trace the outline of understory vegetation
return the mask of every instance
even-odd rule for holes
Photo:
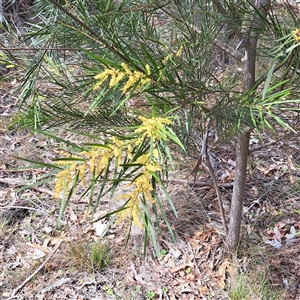
[[[299,47],[300,43],[299,6],[295,1],[243,0],[237,1],[165,0],[83,1],[0,1],[1,28],[0,77],[2,158],[0,183],[3,187],[1,207],[1,257],[3,261],[0,280],[3,297],[11,299],[18,296],[28,299],[49,299],[54,296],[75,299],[299,299],[299,232],[300,228],[299,149]]]

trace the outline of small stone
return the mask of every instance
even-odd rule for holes
[[[9,298],[11,296],[10,292],[3,292],[2,296],[5,298]]]

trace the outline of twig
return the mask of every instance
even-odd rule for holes
[[[36,48],[18,47],[14,47],[10,48],[4,47],[0,47],[0,50],[3,51],[37,51],[41,50],[52,51],[60,51],[58,50],[65,51],[82,51],[81,49],[75,48],[71,48],[53,47],[46,47]],[[90,49],[85,49],[88,50],[92,50]]]
[[[284,135],[276,140],[272,142],[267,143],[249,150],[249,154],[254,152],[257,151],[258,151],[266,147],[276,144],[282,140],[295,135],[298,137],[299,137],[299,133],[296,132],[296,133],[292,131],[293,132],[290,132],[284,133]]]
[[[236,50],[228,45],[223,44],[222,42],[215,39],[216,40],[212,40],[213,45],[220,49],[235,59],[240,62],[242,61],[242,54],[240,53]],[[172,11],[165,8],[163,10],[172,17],[177,20],[183,22],[192,30],[196,33],[201,34],[201,29],[189,22],[185,19],[178,15],[175,15]],[[236,35],[237,36],[241,39],[240,35],[241,36],[240,32],[233,28],[232,28]]]
[[[198,181],[182,179],[168,178],[167,182],[172,183],[182,184],[198,186],[204,187],[207,186],[212,186],[213,184],[213,182],[209,181]],[[229,188],[233,187],[233,183],[219,183],[218,186],[221,187],[225,188]],[[246,185],[255,185],[256,183],[252,182],[254,183],[248,182],[250,183],[246,183]]]
[[[24,206],[1,206],[1,208],[10,209],[15,209],[15,208],[19,209],[30,210],[35,211],[46,215],[50,215],[48,213],[38,209],[30,207]]]
[[[10,185],[24,186],[28,185],[28,182],[25,182],[18,179],[12,178],[0,178],[0,183],[4,183]],[[37,191],[43,193],[47,194],[51,196],[53,196],[53,192],[47,189],[40,187],[35,186],[31,186],[27,188],[29,188]]]
[[[33,273],[22,282],[18,287],[14,289],[11,295],[14,296],[26,285],[29,281],[37,275],[40,270],[41,272],[41,270],[53,256],[57,251],[61,245],[62,244],[62,240],[60,240],[58,244],[55,247],[52,252],[52,254],[51,252],[42,264],[41,264],[39,268],[36,269],[34,273]]]
[[[44,294],[53,290],[56,289],[62,285],[64,285],[64,284],[72,282],[72,279],[70,278],[63,278],[57,281],[53,284],[45,288],[41,291],[41,294]]]
[[[223,226],[226,237],[227,235],[228,229],[227,227],[224,209],[223,205],[222,196],[215,173],[210,161],[210,158],[207,151],[207,147],[209,132],[210,123],[210,119],[209,117],[207,122],[205,134],[203,139],[202,148],[201,152],[202,160],[206,165],[208,168],[210,174],[217,194],[218,202],[219,207]]]
[[[242,54],[240,53],[236,50],[228,45],[224,44],[220,41],[216,39],[213,42],[212,40],[213,45],[214,45],[221,50],[238,61],[238,62],[242,62]]]
[[[286,137],[283,137],[276,140],[277,141],[267,143],[261,146],[257,147],[254,148],[249,150],[249,154],[260,150],[266,147],[276,144],[280,141],[284,139]]]
[[[295,180],[292,170],[294,170],[293,164],[291,158],[290,154],[289,139],[285,138],[286,153],[285,153],[287,158],[287,162],[289,174],[291,184],[294,184],[295,182]]]

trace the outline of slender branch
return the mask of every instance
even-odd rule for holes
[[[249,150],[249,154],[260,150],[266,147],[276,144],[280,141],[284,139],[285,139],[286,135],[282,137],[273,142],[270,142],[258,147],[252,148],[254,149]]]
[[[201,154],[203,162],[206,164],[209,170],[217,195],[218,203],[220,211],[223,226],[225,234],[227,237],[228,230],[226,222],[225,214],[223,204],[222,196],[214,170],[211,164],[209,155],[208,154],[207,148],[209,132],[210,122],[210,117],[207,122],[206,127],[205,135],[204,135],[202,147]]]
[[[72,13],[57,2],[58,1],[53,0],[49,0],[49,2],[50,2],[60,10],[68,16],[79,25],[83,27],[89,33],[94,37],[98,39],[100,43],[101,43],[110,50],[122,59],[123,61],[128,62],[130,61],[112,45],[109,44],[105,39],[101,37],[94,31],[88,26],[78,18],[72,14]],[[138,66],[136,64],[135,67],[138,71],[144,72],[144,70]]]
[[[227,238],[226,239],[227,244],[232,251],[237,248],[239,242],[242,216],[242,210],[244,199],[247,165],[247,159],[249,155],[250,132],[253,130],[243,125],[242,132],[239,132],[236,149],[236,164],[233,190],[230,214],[230,219]],[[253,7],[255,15],[253,17],[252,21],[249,25],[245,38],[244,43],[245,54],[242,60],[244,67],[243,91],[248,92],[255,88],[256,57],[257,47],[259,35],[263,26],[263,21],[266,17],[271,4],[271,0],[257,0],[254,7]]]
[[[46,50],[52,51],[50,50],[57,51],[55,50],[60,51],[81,51],[80,49],[76,48],[72,48],[54,47],[45,47],[37,48],[19,47],[8,48],[6,47],[0,47],[0,50],[3,51],[33,51]],[[90,50],[92,49],[86,48],[86,50]]]
[[[215,39],[211,41],[214,46],[215,46],[238,61],[241,62],[243,57],[241,53],[240,53],[236,50],[228,45],[223,44],[221,41]],[[188,28],[192,30],[196,33],[200,34],[202,32],[201,31],[198,27],[191,23],[187,20],[182,18],[177,15],[176,15],[171,11],[165,8],[164,7],[164,11],[171,16],[176,20],[180,21],[185,23]]]
[[[30,207],[24,206],[1,206],[1,208],[10,209],[17,209],[15,208],[19,209],[30,210],[35,211],[46,215],[50,215],[48,213],[41,210]]]
[[[211,187],[213,184],[213,182],[209,181],[198,181],[194,182],[193,180],[179,179],[171,178],[167,178],[169,179],[165,182],[167,183],[171,183],[187,185],[205,187]],[[232,188],[233,186],[233,182],[231,183],[219,183],[218,186],[224,188]],[[267,178],[269,179],[263,178],[258,179],[263,182],[275,181],[274,180],[274,178]],[[257,182],[246,182],[245,184],[246,186],[250,186],[257,185]],[[276,182],[287,182],[290,180],[276,180]]]
[[[14,178],[0,178],[0,183],[9,184],[7,185],[25,186],[30,185],[30,183],[26,182],[26,181]],[[53,192],[47,189],[41,187],[35,186],[31,186],[27,188],[30,188],[39,192],[47,194],[51,196],[53,195]]]
[[[227,25],[229,29],[233,31],[237,38],[238,37],[241,41],[243,38],[243,37],[240,30],[239,29],[236,25],[236,23],[232,20],[234,19],[233,16],[227,14],[229,13],[226,10],[218,0],[212,0],[213,4],[219,13],[223,15],[228,20],[224,21]]]
[[[14,296],[32,279],[39,273],[53,256],[58,250],[60,247],[62,243],[62,240],[59,241],[59,242],[41,265],[28,277],[17,287],[14,289],[11,295]]]
[[[211,42],[218,48],[235,59],[240,62],[242,62],[242,58],[243,58],[242,54],[237,51],[233,48],[228,45],[226,45],[215,39],[215,40]]]

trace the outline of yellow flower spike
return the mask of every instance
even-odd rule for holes
[[[132,74],[132,71],[130,69],[127,65],[128,64],[122,63],[121,65],[124,70],[126,75],[129,76],[133,75]]]
[[[123,73],[118,72],[120,73],[116,73],[114,77],[113,75],[112,77],[109,84],[110,88],[111,88],[117,85],[125,76],[125,74]]]
[[[93,90],[97,90],[109,76],[110,74],[111,76],[111,70],[106,68],[103,72],[98,74],[99,75],[94,76],[95,79],[98,80],[98,81],[94,87]]]
[[[164,65],[172,58],[172,54],[168,54],[162,61],[163,66]]]
[[[142,121],[142,125],[133,132],[138,133],[144,133],[142,137],[146,137],[153,138],[153,140],[160,139],[161,136],[166,136],[161,130],[164,125],[168,125],[173,123],[169,119],[165,118],[154,118],[148,119],[141,116],[138,118]]]
[[[117,198],[124,199],[129,199],[127,206],[129,208],[118,213],[118,218],[116,223],[118,224],[123,221],[128,217],[132,217],[134,225],[141,227],[143,226],[140,219],[139,214],[139,206],[142,197],[148,201],[155,204],[155,201],[151,195],[151,191],[153,191],[153,187],[151,184],[151,175],[147,169],[145,166],[143,173],[133,181],[130,185],[135,187],[131,192],[122,194]]]
[[[295,40],[296,40],[297,43],[300,43],[300,28],[298,28],[292,32]]]
[[[159,153],[157,149],[155,147],[152,152],[154,158],[158,159],[159,157]]]
[[[137,159],[137,163],[145,165],[147,162],[150,156],[150,154],[148,153],[146,154],[144,154],[138,157]]]
[[[95,76],[93,77],[97,80],[102,81],[106,79],[110,74],[110,71],[112,70],[105,68],[103,72],[98,74]]]
[[[161,171],[162,170],[160,165],[157,165],[148,163],[147,165],[146,163],[146,169],[151,172]]]
[[[93,89],[96,90],[104,83],[104,81],[111,77],[109,85],[110,87],[111,88],[118,84],[124,77],[125,75],[120,71],[116,69],[111,68],[105,68],[104,71],[94,76],[94,79],[98,80],[98,81],[94,87]]]
[[[63,170],[58,173],[57,176],[57,180],[54,189],[53,198],[59,199],[60,195],[64,188],[64,184],[65,184],[67,188],[72,180],[73,176],[74,176],[74,172],[71,171],[73,170],[67,169],[68,170]]]
[[[139,81],[140,77],[138,77],[136,72],[138,71],[135,71],[128,79],[126,83],[122,89],[120,90],[124,93],[125,93],[131,88]]]
[[[175,55],[176,57],[180,57],[182,53],[183,47],[183,45],[181,45],[178,50],[176,54]]]
[[[85,183],[85,175],[86,167],[86,163],[83,163],[79,166],[78,171],[79,172],[78,177],[84,187]]]
[[[149,65],[147,64],[145,67],[146,72],[145,72],[147,76],[150,76],[151,74],[151,70]]]
[[[120,165],[122,160],[122,152],[120,148],[115,148],[114,151],[114,155],[117,159],[118,163],[118,165]]]
[[[135,86],[137,90],[142,87],[151,82],[151,79],[147,77],[151,74],[151,70],[148,64],[145,67],[145,73],[138,71],[131,71],[127,64],[121,63],[122,70],[117,69],[113,68],[105,68],[104,71],[93,77],[98,81],[95,85],[93,89],[96,90],[110,77],[109,86],[111,88],[115,87],[122,80],[127,77],[127,80],[125,84],[121,89],[122,92],[125,93]]]
[[[133,151],[132,146],[130,143],[127,147],[127,154],[129,159],[132,159],[133,158],[132,149]]]
[[[115,145],[116,143],[116,146],[121,147],[124,145],[124,142],[115,137],[112,137],[111,140],[112,140]]]
[[[148,66],[147,64],[145,68],[146,70],[146,74],[143,73],[139,71],[131,71],[128,66],[124,63],[122,63],[122,66],[128,79],[126,83],[121,90],[124,94],[125,93],[129,90],[136,84],[139,82],[139,85],[136,87],[139,88],[151,82],[151,79],[146,77],[150,75],[150,73],[151,73],[149,64]]]

